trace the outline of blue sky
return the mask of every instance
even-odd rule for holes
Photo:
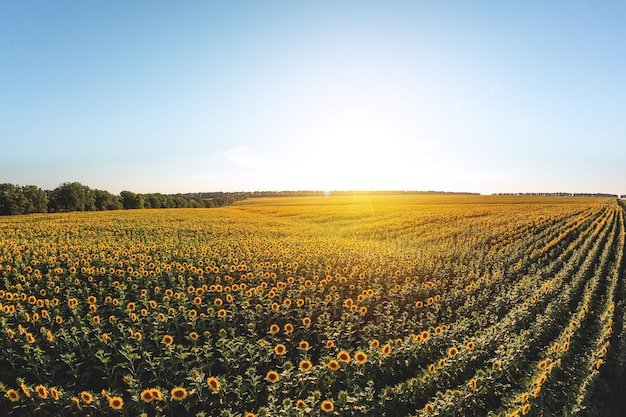
[[[0,181],[52,189],[68,180],[117,193],[123,190],[166,193],[204,191],[378,189],[495,192],[544,192],[554,191],[626,193],[626,42],[626,3],[619,1],[513,1],[509,2],[395,1],[10,1],[0,2]]]

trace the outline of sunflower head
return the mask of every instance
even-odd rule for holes
[[[218,392],[220,389],[220,384],[219,380],[215,377],[209,377],[207,380],[207,384],[212,391],[214,392]]]
[[[110,397],[108,402],[110,407],[115,410],[119,410],[122,409],[124,403],[122,398],[117,396],[115,397]]]
[[[147,390],[142,391],[140,395],[141,400],[147,403],[148,403],[154,400],[154,398],[150,389],[145,389]]]
[[[180,401],[184,400],[188,395],[188,393],[186,389],[182,387],[176,387],[171,390],[171,396],[173,400]]]
[[[279,374],[275,371],[271,370],[269,371],[268,371],[265,378],[268,382],[272,383],[276,383],[280,379]]]
[[[332,412],[334,409],[334,403],[330,400],[325,400],[321,403],[321,407],[322,411],[327,412]]]
[[[309,360],[302,360],[300,363],[299,367],[302,371],[306,372],[310,370],[311,369],[313,365],[312,364]]]

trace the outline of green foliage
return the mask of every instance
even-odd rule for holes
[[[48,415],[245,416],[249,414],[269,416],[431,416],[597,415],[602,407],[598,394],[626,364],[624,249],[626,230],[623,210],[614,200],[461,196],[387,196],[383,195],[254,199],[220,210],[131,210],[125,211],[0,219],[0,408],[5,416]]]
[[[229,205],[249,197],[246,193],[203,193],[195,195],[166,195],[159,193],[140,194],[129,191],[122,191],[119,197],[103,190],[92,189],[78,182],[62,184],[53,190],[46,191],[31,185],[22,187],[8,183],[0,184],[0,215],[17,215],[34,213],[84,211],[96,211],[126,209],[159,208],[213,208]]]
[[[38,187],[30,185],[21,187],[11,184],[0,184],[0,215],[12,215],[38,213],[43,213],[47,211],[48,199],[47,194]]]

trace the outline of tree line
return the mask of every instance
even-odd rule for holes
[[[202,196],[190,194],[177,194],[173,195],[157,193],[140,194],[129,191],[122,191],[118,196],[105,190],[93,189],[78,182],[67,182],[61,184],[53,190],[45,190],[33,185],[20,186],[8,183],[0,184],[0,215],[15,215],[37,213],[50,213],[80,211],[95,211],[129,209],[160,208],[208,208],[225,206],[249,197],[244,193],[202,193]]]

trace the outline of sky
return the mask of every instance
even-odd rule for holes
[[[626,195],[626,1],[329,1],[228,1],[8,0],[0,2],[0,182],[52,189],[64,182],[76,182],[117,194],[121,191],[175,193],[218,191],[305,190],[432,190],[489,193],[512,192],[597,192]]]

